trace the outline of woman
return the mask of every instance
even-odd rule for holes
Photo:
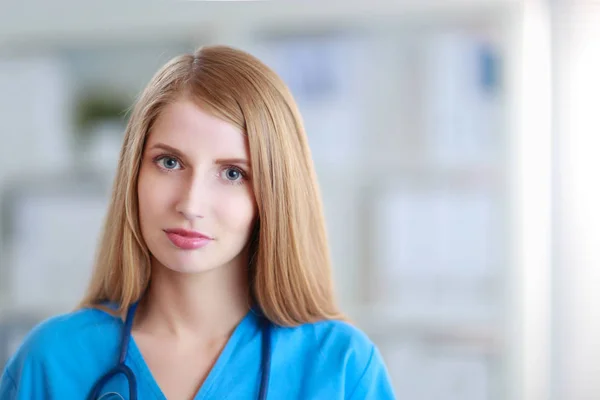
[[[312,162],[300,116],[292,96],[278,76],[250,54],[223,46],[212,46],[173,59],[158,72],[141,95],[129,120],[121,153],[113,193],[91,283],[78,311],[52,318],[33,329],[6,367],[0,382],[0,399],[131,399],[255,399],[392,399],[393,395],[385,365],[377,348],[362,332],[344,321],[334,301],[324,220]]]

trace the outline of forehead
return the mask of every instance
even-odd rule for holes
[[[241,130],[232,124],[216,117],[206,111],[191,101],[182,99],[166,105],[160,113],[151,130],[147,142],[147,147],[151,147],[158,143],[165,144],[178,149],[189,156],[212,154],[220,156],[246,157],[248,152],[247,139]]]

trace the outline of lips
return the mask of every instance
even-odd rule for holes
[[[193,250],[202,248],[209,244],[213,239],[207,235],[201,233],[196,231],[191,231],[183,229],[169,229],[164,231],[165,232],[170,241],[177,247],[184,250]]]

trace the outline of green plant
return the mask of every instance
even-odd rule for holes
[[[79,137],[87,138],[91,134],[92,128],[96,123],[108,120],[116,120],[124,122],[128,111],[128,102],[124,100],[124,96],[121,96],[114,93],[97,91],[83,96],[77,102],[75,112],[75,122]]]

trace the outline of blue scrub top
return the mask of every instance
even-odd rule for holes
[[[378,348],[356,327],[342,321],[324,321],[291,328],[273,326],[271,369],[268,391],[268,399],[325,399],[387,400],[395,398],[384,362]],[[98,309],[85,309],[54,317],[40,324],[29,333],[19,348],[9,361],[0,379],[0,400],[85,399],[95,382],[117,364],[120,336],[123,325],[121,319]],[[262,332],[259,319],[251,310],[236,328],[194,399],[257,399],[260,383],[261,349]],[[126,361],[137,377],[139,399],[165,399],[132,338]],[[128,399],[128,387],[124,376],[118,375],[104,387],[100,399]],[[113,395],[109,393],[119,393],[121,397]]]

